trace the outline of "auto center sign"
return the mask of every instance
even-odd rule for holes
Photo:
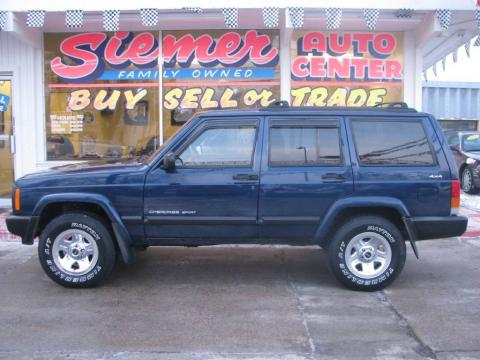
[[[292,41],[291,76],[292,85],[291,96],[292,104],[298,106],[304,105],[311,106],[372,106],[380,102],[403,101],[403,35],[395,33],[328,32],[307,31],[294,33]]]

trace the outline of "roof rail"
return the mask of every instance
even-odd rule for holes
[[[407,103],[403,102],[386,102],[384,103],[379,103],[373,106],[373,107],[377,108],[381,108],[385,107],[389,109],[409,109]]]
[[[275,101],[268,105],[268,108],[285,108],[290,107],[289,102],[285,100],[278,100],[280,101]]]

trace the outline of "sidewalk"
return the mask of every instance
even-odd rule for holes
[[[0,241],[20,241],[20,238],[8,232],[5,222],[5,220],[9,213],[9,211],[2,209],[0,213]]]
[[[468,217],[469,221],[467,230],[461,238],[475,238],[480,237],[480,196],[464,196],[462,193],[462,205],[461,209],[460,214]],[[20,238],[8,232],[6,227],[5,220],[9,213],[8,210],[4,212],[0,212],[0,241],[9,241],[11,242],[20,241]]]

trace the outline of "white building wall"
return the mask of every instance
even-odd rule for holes
[[[21,40],[12,33],[0,32],[0,73],[5,74],[13,74],[12,103],[15,128],[16,151],[14,159],[15,163],[15,178],[37,170],[38,157],[43,155],[38,153],[38,140],[44,136],[44,113],[43,108],[44,94],[42,84],[43,75],[41,46],[35,48]]]

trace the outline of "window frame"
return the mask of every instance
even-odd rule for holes
[[[201,135],[206,131],[211,129],[234,128],[254,128],[255,130],[253,146],[249,165],[195,165],[183,166],[185,165],[175,166],[179,169],[208,169],[241,168],[253,168],[254,166],[255,156],[257,147],[259,130],[260,125],[259,119],[251,118],[246,118],[242,119],[229,120],[223,119],[206,119],[190,133],[173,152],[177,157],[192,143]]]
[[[435,152],[429,137],[427,130],[425,126],[425,118],[419,117],[406,118],[396,117],[390,117],[392,118],[384,117],[371,118],[363,117],[349,117],[349,128],[352,137],[356,160],[359,167],[393,167],[397,168],[402,167],[415,167],[417,168],[426,167],[430,168],[439,166],[438,159]],[[432,163],[427,165],[423,164],[365,164],[360,160],[357,141],[353,125],[353,121],[372,122],[376,122],[374,123],[383,122],[390,123],[395,122],[399,122],[406,123],[404,122],[418,123],[420,124],[424,132],[432,158]]]
[[[290,118],[286,119],[274,118],[270,119],[268,126],[268,143],[267,156],[268,154],[267,163],[269,168],[275,168],[288,167],[292,168],[311,167],[338,167],[345,166],[345,161],[342,149],[342,139],[341,122],[339,118],[332,117],[320,118],[312,116],[311,118]],[[271,136],[271,128],[296,128],[333,129],[337,129],[338,138],[339,162],[336,164],[314,163],[301,164],[283,163],[272,163],[271,156],[272,145]]]

